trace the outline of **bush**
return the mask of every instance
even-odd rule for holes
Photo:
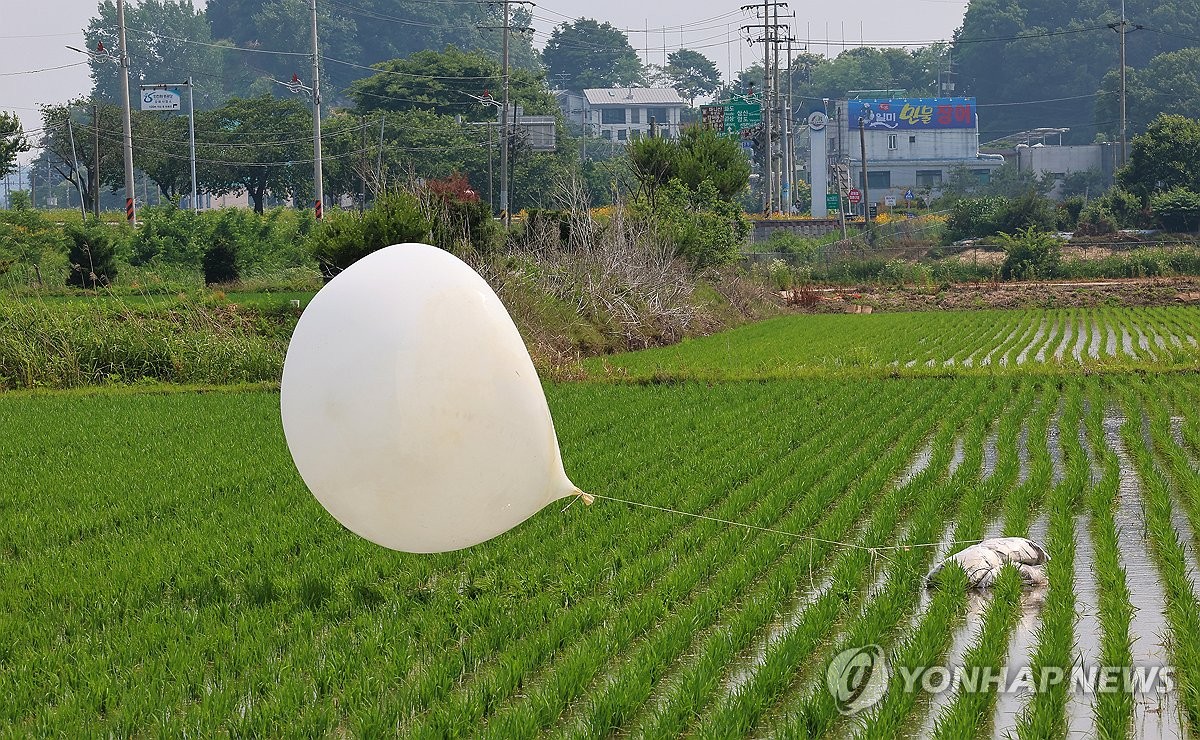
[[[955,202],[947,223],[945,238],[951,242],[964,239],[990,236],[998,232],[998,222],[1001,214],[1008,206],[1008,199],[998,196],[972,198],[962,198]]]
[[[823,242],[819,239],[807,238],[783,229],[777,229],[772,231],[766,242],[766,251],[780,253],[788,255],[793,263],[800,264],[812,264],[820,253]]]
[[[1091,202],[1104,209],[1115,220],[1117,228],[1136,228],[1148,225],[1141,201],[1136,195],[1124,190],[1113,188],[1100,198],[1095,199]]]
[[[204,279],[206,284],[228,283],[237,281],[240,277],[237,237],[235,227],[230,219],[222,219],[214,230],[203,258]]]
[[[1151,210],[1155,218],[1164,229],[1173,232],[1194,232],[1200,224],[1200,194],[1183,187],[1176,187],[1167,191],[1153,194],[1150,199]]]
[[[1029,226],[1013,234],[1003,233],[999,235],[1001,245],[1007,253],[1006,259],[1002,265],[1000,274],[1003,279],[1045,279],[1057,276],[1060,270],[1062,253],[1060,240],[1054,235]]]
[[[403,191],[394,190],[379,195],[371,208],[360,216],[352,211],[330,211],[318,226],[309,235],[310,252],[319,262],[323,278],[328,280],[366,255],[390,245],[429,239],[430,225],[421,212],[420,205],[414,196]]]
[[[94,217],[79,225],[73,224],[67,225],[64,230],[70,242],[68,257],[71,268],[66,281],[69,286],[93,289],[101,285],[108,285],[116,278],[117,272],[115,260],[114,240],[107,227]]]
[[[1050,231],[1056,228],[1056,217],[1054,209],[1048,200],[1033,190],[1028,190],[1022,195],[1008,202],[999,213],[996,220],[996,233],[1014,234],[1024,229],[1031,229],[1035,231]]]
[[[687,260],[697,270],[732,263],[739,255],[741,246],[746,240],[750,228],[740,207],[721,199],[715,186],[708,180],[702,181],[695,192],[678,180],[673,180],[659,192],[655,223],[674,247],[676,255]]]
[[[1104,200],[1096,199],[1087,204],[1080,214],[1076,228],[1076,233],[1082,236],[1098,236],[1112,234],[1117,231],[1117,224],[1116,220],[1106,206]]]

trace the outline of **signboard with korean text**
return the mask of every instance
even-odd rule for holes
[[[735,135],[760,124],[762,120],[761,107],[758,103],[731,103],[701,106],[701,119],[704,126],[726,135]]]
[[[141,110],[174,111],[181,109],[181,97],[178,89],[142,89],[141,94]]]
[[[848,101],[848,121],[851,129],[856,128],[859,118],[863,119],[866,130],[924,130],[947,129],[971,129],[975,128],[976,105],[975,98],[915,98],[911,99],[876,99]]]
[[[826,193],[826,208],[830,211],[836,211],[840,205],[840,198],[838,193]]]

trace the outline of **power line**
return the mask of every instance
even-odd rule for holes
[[[88,63],[86,60],[78,62],[62,65],[38,69],[13,72],[8,72],[0,73],[0,77],[34,74],[50,71],[59,70],[83,65]]]

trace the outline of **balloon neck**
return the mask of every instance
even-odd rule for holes
[[[578,489],[575,489],[574,494],[578,496],[581,501],[586,505],[590,505],[594,503],[595,497],[592,495],[582,491]]]

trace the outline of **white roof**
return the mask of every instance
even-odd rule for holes
[[[673,88],[638,88],[622,87],[618,88],[584,89],[583,93],[590,105],[625,105],[684,106],[685,102]]]

